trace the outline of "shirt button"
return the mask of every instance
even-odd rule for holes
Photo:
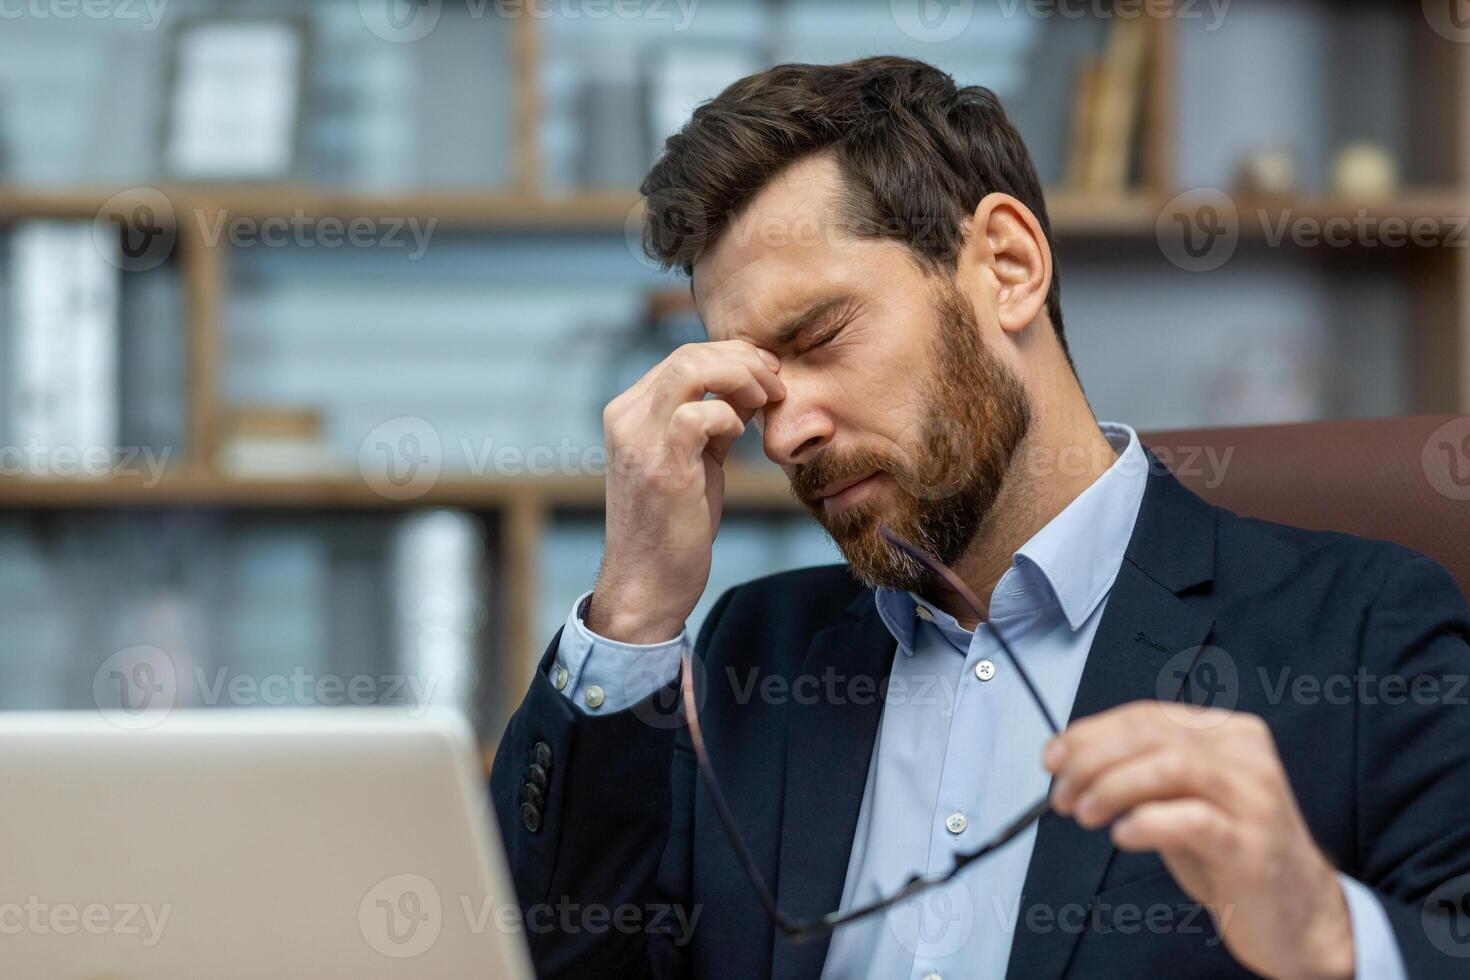
[[[555,670],[554,677],[554,685],[557,690],[564,690],[567,684],[569,678],[569,674],[566,668],[560,666]]]
[[[990,659],[982,659],[975,666],[975,675],[981,682],[987,682],[995,676],[995,665]]]
[[[942,976],[936,972],[932,971],[926,974],[925,974],[922,980],[943,980]]]
[[[946,820],[946,826],[950,833],[957,835],[963,833],[967,826],[967,819],[964,813],[960,811],[954,811]]]
[[[933,622],[933,615],[928,608],[922,605],[916,605],[915,609],[917,617],[927,622]]]
[[[601,706],[604,702],[604,690],[599,686],[593,685],[588,687],[585,693],[584,698],[586,705],[590,708],[595,709]]]

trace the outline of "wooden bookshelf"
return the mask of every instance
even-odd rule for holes
[[[501,477],[444,476],[422,495],[406,500],[395,500],[377,493],[360,475],[346,471],[339,474],[278,479],[232,477],[201,468],[184,467],[169,470],[157,481],[141,476],[58,478],[11,477],[0,480],[0,507],[33,510],[128,508],[220,508],[246,510],[312,510],[316,509],[401,510],[428,507],[451,507],[482,511],[513,509],[530,501],[547,510],[598,510],[603,506],[604,482],[600,476]],[[727,469],[726,505],[733,510],[787,512],[800,509],[779,469],[742,464]]]
[[[208,228],[208,216],[219,212],[230,218],[262,219],[303,215],[312,219],[405,218],[432,219],[446,226],[475,230],[555,228],[618,230],[641,214],[637,193],[586,193],[557,197],[542,197],[515,191],[449,190],[415,193],[373,194],[295,185],[241,187],[157,184],[148,186],[166,197],[173,206],[172,222],[178,227]],[[92,219],[117,194],[135,187],[39,189],[0,185],[0,223],[35,218]]]
[[[199,235],[215,225],[215,216],[260,220],[301,216],[312,219],[414,219],[456,229],[481,232],[570,231],[616,234],[637,226],[643,210],[637,193],[583,193],[561,197],[538,197],[512,192],[448,191],[396,194],[360,194],[295,186],[267,188],[212,188],[160,185],[156,188],[174,204],[173,222],[182,236]],[[1356,200],[1328,197],[1259,198],[1231,195],[1240,213],[1290,214],[1321,221],[1366,215],[1372,218],[1433,219],[1448,228],[1455,218],[1467,214],[1470,187],[1409,188],[1388,198]],[[1153,237],[1160,215],[1171,209],[1173,195],[1165,191],[1142,191],[1113,198],[1091,197],[1057,189],[1046,194],[1054,232],[1060,237]],[[93,219],[112,197],[130,188],[53,190],[41,191],[0,185],[0,224],[30,219]]]
[[[172,223],[181,235],[212,229],[214,215],[255,220],[302,216],[312,219],[414,219],[464,231],[571,231],[617,234],[639,225],[643,207],[637,193],[580,193],[559,197],[540,196],[511,191],[459,190],[393,194],[369,194],[296,186],[230,188],[160,185],[150,188],[163,194],[173,206]],[[1112,198],[1086,197],[1062,190],[1048,194],[1048,207],[1056,232],[1071,236],[1152,234],[1155,221],[1166,199],[1156,194],[1134,194]],[[114,196],[135,188],[82,188],[44,191],[0,185],[0,223],[42,218],[93,219]]]

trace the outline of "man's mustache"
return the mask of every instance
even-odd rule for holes
[[[790,478],[791,490],[801,501],[811,507],[820,507],[819,491],[835,482],[882,472],[887,473],[900,481],[908,471],[902,462],[887,454],[872,450],[840,451],[829,448],[821,450],[807,463],[797,465]]]

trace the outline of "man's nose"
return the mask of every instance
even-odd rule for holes
[[[816,406],[799,401],[788,386],[787,398],[767,406],[761,414],[764,450],[769,459],[785,467],[806,463],[819,450],[831,441],[833,430],[830,417]]]

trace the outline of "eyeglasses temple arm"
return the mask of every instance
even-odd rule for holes
[[[965,602],[980,622],[989,622],[989,618],[982,609],[979,600],[958,575],[885,525],[880,525],[879,532],[889,543],[942,578]],[[1031,697],[1041,712],[1050,730],[1055,735],[1061,730],[1024,667],[998,629],[992,627],[992,631],[1006,656],[1016,670]]]
[[[796,938],[832,931],[837,927],[882,911],[927,889],[946,883],[967,865],[988,855],[1013,839],[1050,809],[1049,797],[1043,797],[1011,822],[995,837],[977,850],[957,856],[953,866],[946,872],[931,875],[911,877],[902,889],[892,895],[843,911],[831,913],[817,920],[793,923],[786,929],[787,935]]]
[[[796,939],[831,931],[837,926],[878,912],[953,877],[961,868],[1006,844],[1050,809],[1049,797],[1041,798],[980,849],[957,857],[954,866],[944,874],[912,877],[902,890],[888,897],[841,912],[835,912],[816,920],[794,922],[782,914],[740,832],[728,803],[714,777],[698,719],[693,682],[692,660],[687,651],[682,657],[680,684],[688,731],[702,779],[732,847],[767,914],[786,936]],[[880,526],[880,534],[891,544],[941,577],[966,603],[980,622],[989,622],[976,596],[957,575],[884,525]],[[998,629],[992,629],[998,643],[1017,672],[1054,735],[1060,730],[1030,677]]]
[[[712,767],[705,747],[698,717],[693,686],[693,666],[690,654],[686,651],[682,656],[680,683],[685,712],[687,728],[703,782],[734,850],[757,894],[772,920],[788,935],[795,934],[791,923],[779,909],[775,899],[766,886],[753,857],[739,831],[727,801],[719,785],[712,777]]]

